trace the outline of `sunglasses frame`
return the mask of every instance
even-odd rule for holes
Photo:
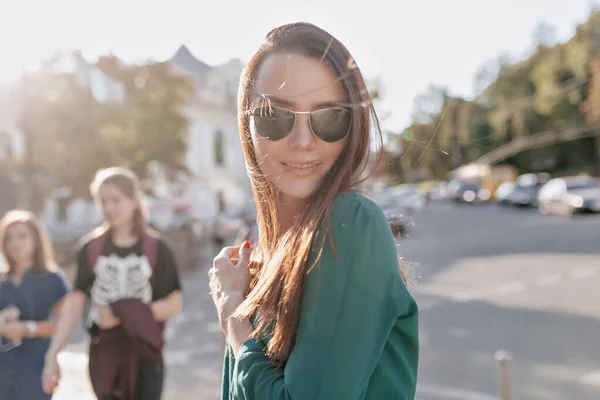
[[[268,137],[264,136],[257,130],[260,136],[268,140],[273,141],[278,141],[283,139],[287,137],[293,130],[298,120],[297,114],[309,114],[309,126],[312,134],[318,139],[327,143],[336,143],[344,139],[349,135],[352,128],[352,112],[347,108],[336,106],[321,108],[316,110],[310,111],[297,111],[291,110],[285,107],[274,105],[275,106],[268,105],[270,106],[260,106],[252,108],[250,112],[250,117],[255,117],[257,110],[261,110],[265,108],[275,108],[284,110],[293,114],[294,116],[293,124],[290,130],[282,137],[278,139],[271,139]],[[310,115],[316,112],[327,110],[331,110],[333,109],[341,110],[350,114],[350,122],[349,127],[345,135],[339,139],[332,141],[328,141],[323,139],[314,131],[311,120]]]

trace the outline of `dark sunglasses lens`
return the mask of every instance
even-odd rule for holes
[[[292,112],[282,108],[265,106],[257,108],[253,111],[252,116],[257,133],[263,137],[270,140],[281,140],[291,132],[294,126],[295,114]]]
[[[322,140],[328,142],[336,142],[346,137],[349,132],[351,125],[352,116],[350,111],[342,108],[330,108],[313,111],[310,116],[310,121],[312,129],[316,136]]]

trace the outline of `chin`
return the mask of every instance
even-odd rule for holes
[[[299,185],[287,186],[285,187],[279,187],[278,189],[282,195],[283,199],[286,199],[300,201],[304,201],[308,199],[312,195],[316,189],[316,185]]]

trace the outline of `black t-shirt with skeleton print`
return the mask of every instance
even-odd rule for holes
[[[181,290],[180,280],[174,255],[172,251],[162,238],[158,238],[155,268],[154,271],[143,251],[143,238],[131,247],[117,247],[112,240],[110,235],[106,235],[102,252],[96,261],[96,265],[92,269],[88,264],[88,251],[89,239],[85,239],[77,252],[77,260],[78,270],[74,289],[84,292],[90,300],[90,307],[87,322],[88,327],[92,329],[98,320],[99,307],[124,298],[138,298],[143,302],[149,304],[154,301],[164,298],[173,292]]]

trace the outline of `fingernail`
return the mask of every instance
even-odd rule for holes
[[[249,240],[247,240],[245,241],[244,242],[242,246],[244,246],[242,247],[247,249],[251,248],[251,244]]]

